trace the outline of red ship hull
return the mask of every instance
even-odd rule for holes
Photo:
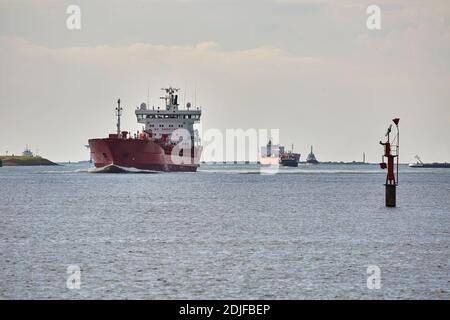
[[[131,139],[111,138],[95,139],[88,140],[92,158],[96,168],[104,168],[112,165],[122,167],[133,168],[143,170],[170,172],[178,171],[179,172],[195,172],[199,166],[199,161],[202,149],[201,147],[193,147],[193,156],[185,157],[177,156],[173,156],[165,149],[158,143],[148,139]]]

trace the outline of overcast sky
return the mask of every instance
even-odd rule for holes
[[[203,128],[279,128],[282,144],[294,143],[303,160],[312,144],[319,160],[360,160],[364,151],[369,161],[378,162],[383,150],[378,144],[392,118],[400,117],[402,162],[412,162],[417,153],[426,161],[450,161],[450,1],[350,0],[335,1],[329,0],[222,0],[100,1],[0,0],[0,152],[20,153],[26,144],[53,161],[75,161],[89,158],[84,146],[89,138],[102,137],[115,130],[114,106],[119,96],[125,105],[123,128],[134,132],[138,127],[133,110],[147,99],[147,88],[150,87],[150,104],[160,105],[159,87],[171,85],[187,89],[187,100],[192,100],[195,86],[198,93],[197,101],[203,108]],[[71,3],[81,7],[81,30],[70,30],[66,28],[67,8]],[[381,30],[368,30],[366,7],[376,3],[381,9]]]

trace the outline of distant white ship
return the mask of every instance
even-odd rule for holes
[[[261,147],[261,156],[259,161],[261,165],[265,166],[270,165],[279,165],[289,167],[297,167],[300,159],[300,154],[294,152],[294,147],[292,144],[292,150],[286,152],[284,146],[278,145],[274,145],[270,139],[266,146]]]
[[[22,154],[24,156],[28,157],[32,157],[34,156],[32,151],[28,148],[28,144]]]
[[[419,156],[417,154],[415,157],[417,161],[415,163],[411,163],[410,162],[409,167],[423,167],[424,165]]]
[[[279,160],[280,154],[284,153],[284,147],[279,145],[271,144],[273,143],[270,139],[266,146],[261,147],[261,156],[259,160],[260,164],[264,166],[268,166],[269,165],[274,166],[279,164]]]
[[[450,168],[450,163],[423,163],[419,156],[416,155],[415,157],[417,161],[415,163],[411,163],[410,162],[409,167],[414,168]]]

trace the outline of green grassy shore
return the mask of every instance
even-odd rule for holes
[[[0,159],[4,167],[5,166],[43,166],[58,165],[47,159],[43,158],[39,156],[35,156],[31,157],[27,156],[0,156]]]

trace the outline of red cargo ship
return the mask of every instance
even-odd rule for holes
[[[138,123],[144,124],[142,131],[132,135],[129,131],[121,131],[120,122],[122,111],[119,98],[116,110],[117,120],[117,132],[106,138],[93,139],[89,140],[91,156],[96,168],[102,168],[109,172],[118,172],[125,171],[129,168],[143,170],[168,172],[173,171],[195,172],[198,167],[202,149],[199,136],[198,130],[194,130],[194,124],[200,122],[201,112],[199,107],[192,108],[189,102],[183,110],[178,109],[178,89],[170,87],[161,89],[167,93],[161,99],[165,100],[165,109],[155,108],[150,109],[144,102],[135,112]]]

